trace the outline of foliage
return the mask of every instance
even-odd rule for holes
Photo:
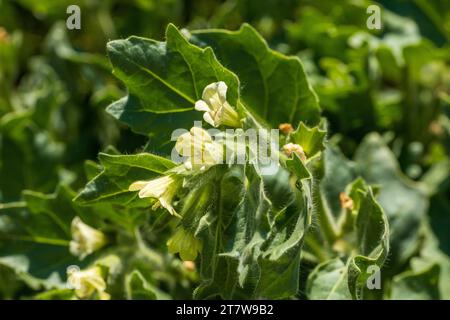
[[[69,1],[0,1],[0,298],[72,299],[450,299],[450,215],[449,190],[450,110],[449,21],[450,9],[443,1],[359,1],[283,1],[283,6],[275,1],[234,0],[220,1],[77,1],[83,13],[81,30],[67,30],[64,22]],[[280,129],[276,162],[249,161],[244,164],[223,164],[215,158],[226,151],[198,125],[222,135],[235,126],[234,139],[242,138],[244,130],[266,130],[261,140],[274,142],[270,129]],[[369,30],[366,25],[368,5],[382,5],[383,30]],[[202,155],[187,154],[195,140],[200,138]],[[245,154],[251,157],[257,149],[244,139]],[[184,156],[181,162],[174,161],[173,154]],[[182,129],[181,136],[172,132]]]

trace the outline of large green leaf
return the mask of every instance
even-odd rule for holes
[[[0,123],[0,201],[15,201],[20,199],[20,194],[23,189],[38,189],[44,192],[52,192],[55,188],[59,180],[58,172],[65,147],[63,144],[56,141],[49,132],[38,128],[32,123],[30,118],[32,113],[17,112],[5,115]]]
[[[355,214],[352,236],[337,240],[346,242],[351,241],[350,245],[354,248],[349,254],[346,264],[340,259],[330,260],[318,265],[308,278],[307,295],[310,299],[348,299],[352,298],[361,299],[372,297],[368,285],[369,278],[373,273],[372,268],[381,269],[389,252],[389,229],[386,215],[374,198],[372,189],[364,184],[361,180],[357,180],[352,184],[357,190],[351,194],[353,198]]]
[[[307,288],[308,298],[314,300],[351,300],[352,298],[348,285],[348,273],[346,264],[340,259],[336,258],[337,259],[330,260],[319,265],[310,275],[308,279],[308,286]]]
[[[320,182],[321,192],[321,196],[327,204],[324,208],[328,213],[337,219],[341,213],[341,205],[339,199],[339,194],[344,191],[346,186],[356,179],[358,175],[357,169],[354,163],[348,160],[337,147],[329,144],[323,154],[323,177]]]
[[[358,149],[356,153],[355,159],[359,166],[362,175],[369,183],[381,185],[378,201],[385,211],[389,221],[391,233],[390,246],[391,244],[390,259],[390,266],[396,267],[406,262],[417,249],[419,244],[420,237],[419,230],[421,221],[424,216],[428,206],[428,202],[426,197],[415,184],[402,175],[397,162],[393,154],[384,143],[378,134],[370,134],[364,140]]]
[[[296,57],[288,57],[270,49],[265,41],[254,28],[244,23],[238,31],[232,32],[225,30],[202,30],[194,31],[188,40],[202,47],[212,47],[220,62],[226,67],[237,74],[241,83],[241,101],[260,118],[263,119],[273,127],[285,122],[297,124],[300,120],[310,125],[318,124],[320,117],[320,110],[317,97],[309,83],[300,60]]]
[[[381,207],[375,199],[371,188],[365,191],[360,191],[359,199],[355,201],[359,203],[359,210],[355,220],[356,240],[358,247],[357,255],[354,256],[349,266],[349,286],[353,296],[359,299],[364,299],[369,290],[367,282],[372,273],[370,271],[370,266],[376,266],[381,269],[389,252],[389,227],[386,215]]]
[[[195,120],[199,121],[199,114],[197,111],[193,110],[180,113],[163,113],[165,114],[151,112],[142,107],[140,100],[136,96],[129,95],[114,102],[108,106],[107,111],[110,114],[115,118],[127,124],[137,133],[150,136],[152,146],[164,145],[170,138],[170,133],[179,128],[188,128],[192,126]]]
[[[435,264],[432,264],[422,270],[416,272],[410,271],[405,272],[395,277],[392,284],[392,288],[391,299],[400,300],[435,300],[440,298],[439,289],[439,278],[440,270],[439,266]]]
[[[70,224],[73,218],[77,213],[71,200],[74,195],[72,191],[63,187],[54,195],[45,195],[34,192],[24,192],[25,203],[0,204],[0,263],[12,269],[31,284],[37,286],[41,283],[47,287],[61,286],[68,266],[72,264],[78,264],[78,259],[69,253],[70,229]]]
[[[76,201],[82,204],[91,204],[101,202],[119,204],[125,206],[141,205],[148,206],[152,200],[144,199],[139,199],[136,192],[129,192],[128,188],[134,181],[150,179],[162,174],[176,165],[173,162],[167,159],[148,153],[144,153],[133,155],[111,155],[100,152],[99,157],[100,163],[104,170],[89,182],[76,198]]]
[[[307,157],[313,157],[319,152],[324,150],[324,142],[326,134],[326,130],[322,130],[317,127],[310,128],[306,126],[302,121],[299,125],[295,131],[290,134],[289,139],[292,142],[300,145],[303,149]]]
[[[448,221],[450,217],[448,217],[448,207],[443,206],[437,200],[438,206],[434,207],[434,202],[430,213],[429,222],[423,224],[423,234],[425,238],[421,248],[419,257],[416,257],[411,260],[411,266],[414,272],[420,272],[428,268],[432,263],[440,268],[439,278],[439,282],[436,286],[439,290],[439,295],[440,299],[450,299],[450,257],[448,249],[449,244],[448,235]],[[442,232],[437,232],[436,229],[438,227],[442,228]],[[445,237],[443,233],[443,230],[446,230]],[[437,214],[441,217],[436,217]],[[434,225],[439,223],[439,226]],[[435,218],[441,218],[438,220]]]
[[[108,55],[113,66],[114,74],[126,84],[128,91],[128,98],[112,105],[109,109],[112,114],[125,122],[138,132],[143,132],[142,123],[136,115],[147,112],[152,113],[165,113],[192,110],[196,100],[201,99],[202,91],[208,84],[219,81],[223,81],[228,85],[227,100],[236,107],[239,94],[239,82],[236,76],[221,65],[217,60],[211,48],[202,49],[191,44],[184,38],[174,25],[169,24],[166,31],[166,42],[160,42],[148,39],[136,37],[131,37],[125,40],[117,40],[109,42],[107,46]]]

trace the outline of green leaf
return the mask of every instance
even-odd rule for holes
[[[296,123],[303,121],[310,125],[316,125],[320,119],[320,110],[317,97],[309,83],[300,60],[296,57],[288,57],[270,49],[265,41],[254,28],[244,23],[238,31],[232,32],[225,30],[201,30],[193,31],[189,41],[203,47],[211,46],[222,64],[238,75],[241,83],[241,98],[243,103],[260,118],[263,119],[273,127],[277,127],[281,123]]]
[[[47,50],[52,52],[54,51],[59,58],[66,59],[71,62],[78,63],[84,65],[89,65],[98,66],[106,70],[110,71],[110,66],[106,57],[102,54],[95,54],[87,52],[83,52],[78,49],[77,51],[71,44],[68,34],[69,32],[67,28],[66,24],[62,22],[58,22],[53,25],[47,36],[44,44]]]
[[[339,149],[335,146],[328,144],[321,157],[319,163],[320,168],[316,172],[321,181],[315,186],[317,197],[316,211],[319,228],[315,230],[316,235],[319,235],[323,242],[324,249],[326,248],[330,249],[331,246],[336,239],[338,231],[338,220],[342,213],[341,204],[339,198],[340,193],[345,191],[346,186],[352,182],[357,176],[357,172],[354,164],[346,158]],[[311,238],[312,235],[307,237]]]
[[[180,113],[155,113],[145,109],[140,101],[136,96],[129,95],[114,102],[107,107],[107,112],[117,119],[128,125],[137,133],[150,136],[152,145],[156,146],[164,144],[168,140],[170,139],[170,133],[179,128],[190,128],[194,122],[199,120],[200,115],[198,111],[193,110]]]
[[[73,290],[71,289],[52,289],[54,290],[50,290],[42,292],[34,296],[33,298],[37,300],[73,300],[76,298]]]
[[[287,159],[286,164],[287,169],[294,173],[298,179],[306,179],[311,178],[311,174],[310,172],[305,166],[302,161],[296,153],[293,153],[292,159]]]
[[[302,191],[291,189],[289,174],[283,169],[273,176],[262,178],[250,167],[235,166],[223,176],[220,185],[220,190],[217,194],[218,198],[210,202],[218,204],[208,209],[198,225],[197,234],[203,241],[203,245],[200,271],[203,279],[202,284],[195,291],[195,298],[221,297],[226,299],[235,298],[287,298],[295,295],[298,289],[299,279],[300,251],[308,224],[311,207],[311,186],[307,179],[300,182]],[[277,197],[278,192],[288,193],[283,195],[286,201],[275,206],[269,199]]]
[[[32,286],[38,286],[43,285],[48,288],[61,286],[66,273],[66,268],[72,264],[78,264],[78,259],[70,254],[68,246],[71,239],[70,230],[70,224],[73,218],[77,214],[72,202],[73,192],[63,186],[55,195],[45,195],[34,192],[24,192],[25,203],[0,204],[0,263],[12,269]]]
[[[370,134],[363,141],[356,152],[355,159],[361,171],[363,177],[369,184],[377,184],[381,186],[378,201],[385,211],[389,220],[391,233],[390,244],[390,266],[396,267],[406,262],[417,249],[419,244],[420,237],[419,230],[421,222],[428,206],[428,200],[419,187],[403,175],[393,154],[384,143],[378,134]]]
[[[295,131],[291,133],[289,137],[289,141],[294,142],[292,143],[298,144],[302,147],[307,157],[310,158],[314,156],[325,148],[324,144],[324,140],[326,135],[326,131],[322,130],[317,127],[311,128],[307,127],[303,122],[300,122],[299,127]]]
[[[174,25],[169,24],[166,31],[166,42],[160,42],[148,39],[136,37],[131,37],[125,40],[117,40],[109,42],[107,46],[108,54],[113,66],[114,74],[125,83],[128,89],[128,102],[120,106],[131,108],[131,102],[136,110],[135,100],[138,104],[140,111],[147,112],[165,113],[192,110],[196,100],[200,99],[204,88],[211,83],[223,80],[228,86],[227,99],[233,106],[237,105],[239,83],[237,77],[231,72],[226,69],[217,61],[211,48],[202,49],[191,44],[184,38]],[[130,121],[129,126],[134,127],[134,123]],[[118,106],[115,106],[116,114]]]
[[[435,300],[440,299],[439,286],[438,286],[440,270],[439,266],[435,264],[431,264],[430,266],[418,272],[410,271],[405,272],[395,277],[394,277],[392,285],[391,299],[400,300]]]
[[[52,192],[55,188],[59,179],[57,169],[62,157],[65,146],[57,142],[50,136],[48,132],[38,129],[31,125],[24,127],[20,125],[15,127],[13,131],[5,134],[1,136],[0,157],[0,186],[1,194],[0,199],[3,201],[16,201],[20,199],[20,194],[23,189],[38,189],[44,192]]]
[[[380,205],[375,200],[372,190],[369,188],[367,192],[359,191],[360,195],[359,204],[359,209],[355,224],[357,238],[356,239],[359,247],[359,251],[361,255],[369,257],[385,257],[389,246],[388,237],[388,221]]]
[[[136,192],[129,192],[128,188],[134,181],[151,179],[164,173],[175,166],[173,162],[167,159],[148,153],[144,153],[133,155],[111,155],[100,152],[99,157],[100,163],[103,167],[103,171],[89,182],[85,187],[78,195],[75,200],[81,204],[91,204],[100,202],[120,204],[124,206],[131,206],[135,205],[140,206],[148,206],[151,200],[145,199],[139,199]]]
[[[440,269],[439,282],[438,288],[439,286],[440,299],[450,300],[450,254],[449,248],[450,244],[448,238],[448,226],[450,222],[448,215],[448,209],[450,206],[443,205],[442,200],[437,202],[434,198],[428,222],[423,224],[423,229],[424,241],[420,250],[420,256],[412,259],[411,262],[412,269],[417,272],[432,264],[438,265]]]
[[[353,228],[349,226],[343,230],[345,234],[337,234],[339,238],[335,240],[333,250],[339,242],[352,247],[351,252],[344,248],[344,253],[348,255],[345,265],[340,259],[329,260],[317,266],[315,270],[309,275],[307,289],[309,299],[330,299],[347,298],[366,299],[372,296],[367,284],[370,277],[373,273],[372,268],[381,269],[389,251],[389,228],[387,218],[381,207],[374,198],[372,189],[365,184],[361,179],[358,179],[344,189],[350,189],[354,206],[350,213],[354,222]],[[332,278],[331,284],[323,280]]]
[[[156,294],[153,290],[152,286],[148,283],[140,272],[135,270],[127,275],[125,279],[125,284],[127,296],[127,299],[132,300],[156,300],[157,298]]]
[[[58,109],[68,101],[69,93],[63,82],[60,79],[57,73],[48,63],[43,57],[37,57],[30,60],[29,65],[31,72],[21,81],[18,92],[24,107],[32,113],[31,118],[38,127],[43,128],[50,132],[57,126],[54,119]]]
[[[308,298],[314,300],[351,300],[352,296],[348,287],[348,274],[347,267],[341,259],[338,258],[330,260],[321,264],[315,268],[308,278],[307,293]]]
[[[356,242],[358,246],[358,253],[353,258],[349,266],[349,287],[353,296],[359,299],[364,299],[365,295],[368,290],[367,285],[367,281],[370,275],[369,267],[373,266],[377,266],[381,269],[388,254],[389,250],[389,227],[386,215],[381,207],[376,201],[373,195],[372,189],[368,188],[366,192],[360,190],[359,209],[355,222]]]
[[[339,199],[339,194],[345,190],[345,187],[357,178],[358,174],[355,164],[347,159],[338,147],[329,144],[323,153],[322,160],[323,158],[323,177],[321,178],[320,187],[322,195],[326,199],[330,212],[336,218],[340,215],[341,209],[341,205]]]
[[[446,159],[441,161],[434,164],[421,178],[421,182],[423,185],[424,192],[428,195],[431,196],[437,193],[444,188],[445,181],[449,179],[450,175],[450,160]]]

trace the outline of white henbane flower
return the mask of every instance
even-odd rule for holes
[[[241,127],[241,125],[238,113],[234,110],[226,100],[227,86],[222,80],[218,82],[212,83],[205,87],[202,94],[202,100],[198,100],[195,104],[195,110],[205,112],[203,116],[205,121],[214,127],[219,127],[221,124],[233,127]]]
[[[75,217],[72,221],[71,225],[71,229],[72,239],[70,243],[70,251],[73,255],[77,256],[81,259],[83,259],[97,250],[103,247],[107,243],[107,239],[105,235],[100,231],[93,228],[83,222],[79,217]]]
[[[102,300],[110,300],[110,295],[105,292],[106,288],[106,283],[102,276],[102,271],[99,265],[91,268],[81,271],[76,268],[71,268],[67,271],[68,279],[68,283],[70,287],[75,289],[75,293],[79,299],[85,299],[89,298],[96,292],[98,293],[98,297]]]
[[[172,204],[173,199],[177,192],[180,186],[181,182],[181,178],[172,174],[167,176],[162,176],[162,177],[147,181],[137,181],[133,183],[129,186],[129,191],[139,191],[139,197],[142,198],[150,197],[153,198],[157,198],[158,200],[153,207],[153,211],[154,210],[161,206],[168,210],[170,214],[180,217],[173,207]]]
[[[198,170],[203,171],[214,165],[219,164],[223,162],[223,145],[214,141],[206,131],[197,127],[192,127],[189,132],[178,137],[175,147],[176,151],[183,156],[186,157],[185,166],[188,170]]]

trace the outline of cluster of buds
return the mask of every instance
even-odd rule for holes
[[[283,152],[289,157],[294,153],[298,155],[302,161],[306,161],[306,155],[303,149],[300,145],[292,143],[288,143],[282,147]]]

